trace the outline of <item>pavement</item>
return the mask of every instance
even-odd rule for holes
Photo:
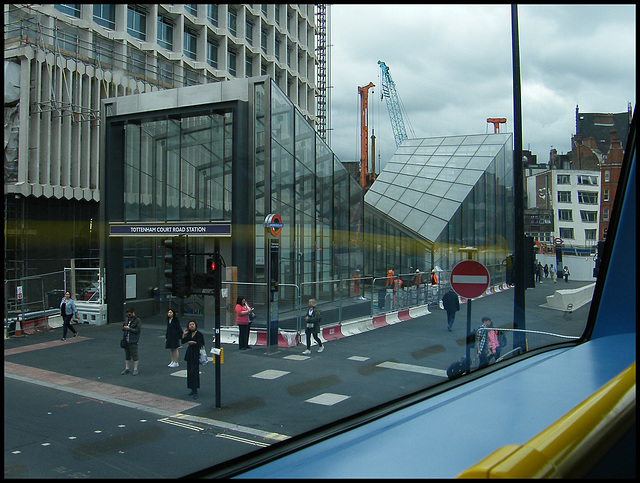
[[[464,338],[464,304],[456,320],[453,335],[447,335],[444,312],[437,308],[418,308],[385,315],[376,326],[374,317],[360,324],[371,324],[371,328],[350,333],[343,329],[349,323],[341,322],[338,335],[335,323],[322,328],[327,350],[319,355],[314,348],[310,357],[302,355],[303,345],[296,344],[278,347],[275,355],[265,346],[255,346],[249,351],[240,351],[234,342],[222,342],[221,391],[216,395],[216,366],[212,363],[201,367],[200,399],[187,398],[185,348],[179,350],[179,368],[169,368],[170,354],[164,347],[166,317],[158,316],[143,319],[139,351],[140,359],[137,376],[119,374],[124,368],[124,352],[119,345],[122,332],[120,324],[95,325],[77,324],[78,336],[68,333],[67,341],[61,342],[61,327],[37,332],[33,335],[5,338],[5,377],[71,392],[125,406],[146,410],[163,417],[180,415],[182,419],[203,423],[270,441],[277,441],[327,423],[326,413],[304,411],[299,398],[317,394],[325,387],[341,384],[354,389],[360,380],[349,381],[344,374],[346,360],[365,354],[387,364],[406,350],[391,342],[384,328],[390,325],[407,325],[407,329],[423,335],[425,324],[429,326],[434,341],[455,337]],[[580,334],[585,325],[578,323],[570,330],[562,312],[540,307],[555,290],[581,287],[591,282],[546,283],[526,292],[529,325],[544,328],[564,327],[565,331]],[[473,300],[474,322],[486,313],[496,321],[504,320],[505,308],[512,307],[513,289]],[[442,366],[432,376],[435,382],[442,381],[442,368],[446,368],[445,360],[453,360],[455,343],[453,338],[440,362],[437,355],[430,363]],[[287,373],[287,386],[265,392],[265,381],[274,380]],[[371,375],[382,369],[370,362],[362,362],[355,376]],[[287,415],[292,424],[284,432],[283,425],[273,414],[274,408]],[[410,390],[390,388],[388,394],[377,390],[374,398],[379,404],[393,396],[392,391]],[[213,346],[213,328],[205,324],[204,332],[207,351]],[[335,408],[330,418],[346,417],[354,412],[353,406],[343,414]],[[585,320],[589,305],[578,310],[574,318]],[[417,345],[416,336],[412,334],[399,336]],[[421,341],[412,354],[415,359],[426,342]],[[320,360],[324,361],[320,373],[311,368]],[[373,403],[365,397],[360,411]],[[361,394],[371,389],[363,380]],[[292,371],[292,364],[299,364],[299,370]],[[330,338],[332,327],[337,338]],[[547,326],[536,325],[542,319]],[[350,342],[344,345],[345,336]]]

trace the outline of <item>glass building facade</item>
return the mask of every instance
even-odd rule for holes
[[[348,277],[363,266],[364,225],[364,192],[301,113],[268,76],[124,97],[106,101],[104,107],[105,126],[103,176],[105,198],[100,211],[105,224],[102,243],[110,303],[116,308],[127,301],[123,280],[129,275],[136,274],[136,304],[144,314],[152,310],[154,294],[147,287],[163,287],[163,239],[188,228],[189,250],[195,254],[211,253],[217,237],[227,268],[232,267],[233,282],[266,284],[265,255],[265,217],[277,213],[285,224],[279,236],[280,247],[279,276],[281,305],[294,304],[307,295],[326,300],[336,296],[328,281]],[[219,227],[229,227],[229,233],[221,237],[211,234]],[[204,266],[203,258],[195,255],[195,267]],[[301,287],[307,283],[307,294]]]
[[[109,310],[120,316],[120,308],[134,293],[139,315],[159,310],[154,301],[164,284],[163,239],[186,233],[195,272],[204,272],[205,257],[218,243],[227,268],[227,282],[267,286],[265,217],[277,213],[284,224],[279,236],[279,297],[281,309],[291,308],[312,296],[323,302],[354,295],[350,280],[357,271],[371,281],[385,276],[389,267],[401,275],[438,266],[447,271],[460,261],[459,247],[474,246],[480,249],[477,259],[488,267],[495,283],[503,281],[502,262],[510,251],[512,222],[506,209],[512,197],[511,136],[501,134],[405,140],[366,194],[297,108],[268,76],[121,97],[105,101],[103,112],[105,127],[101,219],[105,221],[101,246],[106,274]],[[197,294],[187,300],[194,312],[207,313],[213,304]]]
[[[431,257],[429,269],[437,266],[447,272],[467,256],[459,248],[474,247],[479,250],[473,258],[487,267],[494,283],[505,282],[505,259],[513,250],[513,212],[506,207],[513,206],[513,158],[512,137],[509,133],[426,138],[405,140],[365,196],[367,206],[387,215],[402,226],[404,233],[412,233],[415,239],[431,242]],[[400,259],[396,257],[395,266],[399,266]],[[404,270],[411,267],[405,261]]]

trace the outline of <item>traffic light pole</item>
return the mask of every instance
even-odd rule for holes
[[[524,211],[524,183],[523,176],[524,172],[522,156],[522,123],[520,71],[519,42],[517,5],[511,5],[512,29],[513,86],[514,122],[514,150],[513,155],[514,211],[515,215],[514,224],[515,239],[514,244],[515,253],[514,268],[514,329],[519,329],[514,332],[514,348],[519,347],[525,351],[525,338],[524,334],[526,329],[525,318],[525,266]]]
[[[223,264],[220,254],[220,247],[219,238],[214,239],[214,261],[215,265],[214,276],[214,295],[215,299],[214,322],[214,330],[215,336],[214,345],[215,351],[214,355],[215,361],[215,402],[216,408],[221,408],[221,368],[220,345],[221,319],[220,321],[221,303],[221,273]]]
[[[471,334],[471,326],[472,300],[470,297],[467,301],[467,309],[466,332],[466,351],[467,373],[470,373],[471,369]],[[477,253],[478,249],[474,247],[461,248],[460,251],[462,253],[467,253],[467,260],[473,260],[473,254]]]

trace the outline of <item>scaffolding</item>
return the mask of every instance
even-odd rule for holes
[[[328,131],[328,113],[329,109],[328,102],[327,73],[327,4],[316,4],[317,44],[316,50],[317,66],[317,82],[318,86],[317,99],[317,110],[316,114],[317,120],[317,132],[324,141],[328,143],[327,135]]]

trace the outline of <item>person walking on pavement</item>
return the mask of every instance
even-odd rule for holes
[[[239,331],[239,350],[244,350],[251,349],[248,343],[250,328],[249,314],[255,310],[248,305],[244,297],[238,295],[235,308],[237,316],[236,321]]]
[[[126,309],[127,319],[122,328],[124,334],[123,338],[125,343],[124,345],[125,355],[125,369],[120,373],[123,375],[130,373],[130,360],[133,359],[133,371],[132,375],[138,375],[138,345],[142,324],[140,319],[137,315],[136,317],[134,308],[130,307]]]
[[[77,337],[78,333],[71,324],[71,319],[75,316],[76,319],[79,319],[79,314],[75,302],[71,299],[71,295],[69,291],[66,291],[64,297],[60,304],[61,314],[63,321],[63,333],[61,341],[66,341],[67,330],[69,329],[74,335],[74,337]]]
[[[319,337],[320,324],[322,315],[320,310],[316,306],[316,299],[312,298],[309,301],[309,309],[307,315],[305,317],[306,325],[305,332],[307,349],[302,353],[306,355],[311,353],[310,349],[311,347],[311,335],[315,339],[319,346],[318,352],[323,353],[324,347]]]
[[[570,276],[570,272],[569,271],[568,266],[565,266],[563,270],[563,274],[565,282],[568,283],[568,277]]]
[[[187,364],[187,387],[192,390],[188,395],[197,400],[198,394],[198,388],[200,387],[199,368],[199,360],[200,350],[205,344],[203,334],[198,331],[196,322],[192,320],[188,322],[187,328],[183,330],[181,342],[188,345],[184,358]]]
[[[167,313],[167,323],[165,348],[170,349],[171,361],[167,367],[179,367],[178,358],[178,349],[180,345],[180,340],[183,332],[178,318],[172,309],[169,309]]]
[[[458,296],[452,288],[450,287],[448,292],[443,296],[442,301],[444,309],[447,314],[447,321],[448,329],[451,333],[452,328],[455,318],[455,313],[460,310],[459,300]]]
[[[479,358],[479,362],[478,369],[488,366],[490,357],[495,354],[495,349],[490,349],[489,338],[489,329],[492,325],[492,320],[488,317],[482,317],[482,325],[476,330],[476,344],[477,354]]]
[[[549,272],[553,283],[556,283],[556,278],[557,272],[556,274],[556,269],[552,263],[549,269]]]

